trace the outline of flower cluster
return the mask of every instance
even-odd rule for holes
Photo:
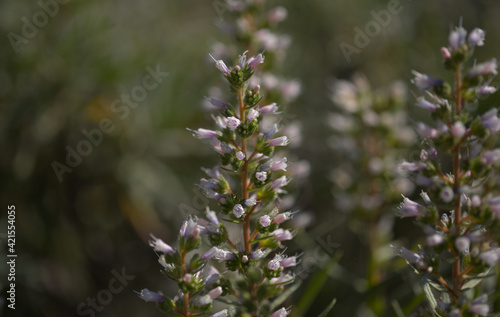
[[[212,116],[215,123],[215,129],[189,129],[194,137],[207,143],[219,156],[220,164],[212,168],[204,168],[205,175],[197,185],[215,208],[207,207],[204,217],[192,217],[186,221],[180,231],[178,248],[173,248],[160,240],[153,238],[151,245],[159,253],[164,275],[177,282],[180,294],[172,299],[145,289],[138,294],[145,300],[157,302],[160,309],[166,313],[183,316],[212,314],[214,300],[221,297],[234,311],[222,310],[211,316],[261,316],[284,317],[290,313],[271,300],[296,278],[290,269],[297,265],[299,256],[286,256],[281,249],[284,242],[293,239],[295,232],[282,227],[286,221],[292,218],[293,212],[287,211],[277,199],[284,194],[291,179],[287,174],[288,158],[276,154],[277,150],[286,146],[292,141],[292,137],[286,134],[281,121],[281,108],[276,101],[272,102],[263,94],[263,90],[254,80],[256,72],[267,62],[269,51],[248,57],[246,50],[233,65],[229,66],[216,55],[211,57],[216,67],[222,75],[234,97],[234,101],[225,101],[220,95],[206,99],[216,113]]]
[[[334,184],[333,194],[335,199],[336,210],[348,213],[351,226],[367,245],[370,266],[367,270],[366,283],[368,293],[374,286],[379,288],[368,301],[369,308],[377,316],[382,315],[385,307],[385,297],[380,284],[384,279],[390,263],[384,253],[392,232],[393,214],[389,210],[399,202],[401,191],[407,195],[413,193],[414,185],[398,171],[398,160],[407,153],[407,149],[414,144],[416,137],[414,130],[408,126],[405,108],[406,96],[406,87],[400,82],[393,83],[388,89],[380,90],[372,89],[367,79],[362,74],[356,74],[351,81],[337,79],[333,84],[331,98],[335,105],[335,111],[328,116],[328,123],[334,134],[328,142],[333,150],[338,164],[331,173],[331,178]]]
[[[255,54],[258,52],[266,51],[266,63],[260,73],[253,76],[250,80],[250,86],[260,85],[266,91],[265,102],[271,100],[283,106],[288,104],[296,99],[301,91],[301,86],[299,81],[295,79],[288,79],[277,77],[272,71],[283,62],[286,56],[286,50],[292,42],[288,35],[276,32],[276,26],[286,18],[288,14],[286,8],[279,6],[267,10],[265,1],[256,1],[248,0],[240,1],[226,0],[228,9],[237,15],[235,25],[224,23],[221,28],[235,37],[239,45],[229,45],[218,42],[213,45],[212,50],[212,55],[217,59],[227,59],[232,56],[241,51],[242,47],[251,54]],[[223,94],[218,88],[212,88],[211,92],[217,95]],[[206,106],[211,106],[207,102]]]
[[[288,35],[278,33],[277,27],[288,15],[286,8],[279,6],[269,8],[266,1],[244,0],[240,1],[224,0],[223,8],[231,13],[235,20],[234,25],[227,22],[221,23],[221,29],[228,33],[236,39],[235,43],[225,44],[218,42],[212,46],[212,57],[218,60],[229,60],[231,56],[235,56],[242,51],[248,51],[248,55],[256,55],[260,52],[265,52],[266,62],[260,66],[260,70],[249,79],[248,83],[249,87],[259,87],[265,92],[260,103],[268,106],[260,110],[262,114],[274,112],[275,116],[263,116],[260,122],[261,129],[269,132],[265,135],[269,135],[278,128],[278,123],[283,127],[282,132],[292,139],[291,147],[298,147],[301,143],[301,124],[288,111],[288,105],[298,97],[301,91],[301,83],[296,79],[290,79],[277,76],[275,72],[282,64],[286,56],[286,50],[292,41]],[[293,190],[301,185],[300,180],[308,176],[310,169],[310,163],[304,160],[298,161],[294,159],[295,163],[286,168],[283,163],[281,169],[286,172],[287,176],[294,178]],[[203,104],[206,109],[215,110],[221,105],[217,100],[223,99],[224,94],[222,90],[217,87],[211,87],[208,93],[215,98],[207,98]],[[283,208],[291,208],[295,204],[296,196],[284,194],[280,203]],[[305,212],[297,222],[307,226],[310,217]],[[275,157],[276,160],[286,160],[282,157]],[[291,156],[289,151],[287,155]]]
[[[362,221],[369,219],[380,219],[380,212],[399,197],[401,192],[409,195],[413,190],[413,185],[410,180],[400,177],[397,161],[404,155],[408,148],[414,144],[416,136],[413,129],[408,126],[407,114],[404,108],[406,100],[406,87],[400,82],[396,82],[386,90],[373,90],[364,76],[357,74],[352,81],[338,80],[333,84],[331,98],[335,105],[335,111],[328,116],[328,124],[335,134],[330,138],[329,143],[340,163],[332,172],[331,177],[335,185],[334,194],[337,209],[353,213],[353,218]]]
[[[496,92],[496,88],[491,85],[492,78],[497,74],[497,64],[495,58],[485,62],[477,62],[471,58],[475,49],[484,44],[485,31],[475,28],[470,34],[461,26],[454,29],[449,35],[449,46],[441,49],[445,67],[454,74],[454,83],[450,84],[442,80],[414,71],[414,83],[424,95],[416,100],[416,105],[427,110],[435,124],[418,123],[416,128],[423,145],[419,159],[413,162],[404,162],[404,168],[413,174],[416,183],[424,188],[421,194],[421,203],[405,197],[397,212],[398,216],[416,218],[426,234],[425,242],[416,253],[402,247],[398,253],[419,272],[423,275],[426,282],[439,292],[438,299],[430,298],[431,302],[436,304],[433,310],[441,316],[488,316],[489,308],[486,287],[482,281],[491,267],[500,260],[499,238],[500,214],[500,204],[497,163],[500,159],[500,149],[496,148],[496,136],[500,128],[500,122],[496,108],[486,109],[478,106],[478,100],[485,95]],[[432,292],[427,292],[428,296],[433,297]]]

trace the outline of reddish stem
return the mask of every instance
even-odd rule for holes
[[[453,292],[452,293],[455,302],[457,301],[461,290],[461,263],[460,254],[457,254],[457,257],[453,264],[452,269]],[[455,193],[459,193],[460,179],[461,174],[460,169],[460,149],[462,141],[461,139],[460,141],[453,150],[453,162],[454,184],[454,189]],[[462,107],[462,103],[461,66],[459,65],[455,71],[456,91],[455,105],[456,115],[460,115]],[[457,196],[454,211],[455,218],[454,221],[456,228],[456,234],[459,238],[461,234],[461,225],[462,221],[461,208],[461,198]]]

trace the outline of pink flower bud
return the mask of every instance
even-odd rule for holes
[[[446,47],[442,47],[441,49],[441,53],[444,59],[447,60],[451,58],[451,54],[447,48]]]

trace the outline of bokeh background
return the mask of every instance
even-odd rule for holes
[[[156,257],[146,242],[151,231],[166,241],[173,242],[184,215],[182,210],[199,209],[194,185],[202,175],[200,168],[215,165],[216,157],[209,148],[200,144],[185,128],[210,127],[210,116],[201,106],[210,86],[221,84],[220,76],[206,57],[215,41],[230,43],[234,40],[220,29],[221,21],[214,1],[172,0],[115,1],[73,0],[59,6],[55,13],[25,40],[16,39],[12,46],[13,33],[22,37],[26,18],[30,21],[43,9],[37,1],[0,1],[0,186],[1,194],[0,239],[2,254],[6,252],[7,205],[16,205],[16,311],[8,309],[5,298],[0,303],[0,316],[78,316],[77,306],[107,288],[115,270],[134,277],[95,316],[161,316],[154,306],[140,301],[132,291],[148,288],[172,293],[171,285],[160,275]],[[478,50],[477,57],[483,59],[500,56],[500,2],[493,0],[413,0],[268,1],[269,8],[280,5],[288,9],[288,19],[279,26],[280,32],[290,34],[293,40],[280,75],[297,78],[302,82],[302,95],[287,110],[302,125],[302,144],[293,149],[293,157],[310,161],[311,175],[297,187],[295,208],[304,211],[311,222],[288,248],[292,252],[317,248],[318,240],[336,242],[334,260],[318,261],[302,275],[303,283],[289,304],[299,302],[306,286],[313,284],[317,292],[300,312],[304,316],[316,316],[335,296],[338,301],[330,316],[371,316],[357,309],[367,300],[362,285],[366,267],[366,246],[352,229],[347,214],[334,206],[330,173],[342,158],[333,155],[327,144],[332,132],[324,118],[333,109],[329,94],[331,78],[349,78],[354,72],[363,72],[374,86],[383,88],[399,78],[411,88],[411,69],[448,78],[441,66],[440,47],[447,44],[449,30],[462,19],[466,29],[481,27],[487,31],[486,46]],[[371,41],[347,62],[339,46],[343,41],[352,45],[356,27],[363,29],[373,18],[370,12],[386,9],[389,3],[399,3],[402,9]],[[102,119],[110,119],[114,128],[78,165],[58,178],[53,168],[54,161],[66,165],[67,146],[74,150],[85,137],[81,131],[96,129]],[[113,102],[142,83],[148,69],[157,66],[169,75],[127,114],[112,112]],[[412,301],[419,289],[403,261],[395,258],[398,269],[387,282],[390,287],[389,298],[404,307],[418,307],[419,301]],[[393,240],[411,246],[421,234],[409,221],[396,220]],[[0,288],[4,297],[7,290],[7,266],[3,255],[0,263]],[[494,96],[483,102],[487,105],[498,105],[499,98]],[[407,109],[419,116],[413,106],[411,92]],[[221,17],[231,23],[231,13],[224,13]],[[394,310],[387,310],[385,316],[395,316]]]

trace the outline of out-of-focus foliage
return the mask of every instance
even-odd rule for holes
[[[212,1],[174,1],[170,0],[120,1],[75,0],[59,5],[59,9],[16,53],[9,41],[8,33],[23,34],[24,17],[30,21],[42,9],[37,2],[7,0],[0,3],[0,27],[2,38],[0,53],[0,144],[1,200],[0,233],[6,232],[5,205],[16,204],[17,303],[15,312],[6,308],[6,301],[0,309],[5,316],[75,316],[78,305],[107,288],[114,270],[136,276],[98,312],[98,316],[160,316],[159,311],[137,299],[133,291],[145,285],[164,289],[164,279],[158,279],[156,258],[145,243],[150,231],[166,241],[173,240],[187,208],[201,209],[192,188],[200,173],[196,166],[211,166],[215,163],[210,151],[193,139],[185,127],[203,126],[210,118],[199,111],[203,97],[216,78],[207,58],[212,42],[225,38],[217,27],[221,22]],[[362,71],[375,86],[382,87],[398,79],[409,82],[411,70],[418,66],[420,71],[428,73],[442,58],[436,49],[461,16],[466,28],[481,27],[487,31],[489,46],[478,52],[478,58],[498,56],[500,3],[492,0],[400,1],[401,12],[390,16],[390,22],[347,62],[339,46],[343,42],[353,45],[357,27],[363,29],[373,18],[371,11],[386,10],[390,1],[303,1],[274,1],[288,8],[289,17],[281,27],[293,40],[282,69],[283,76],[300,78],[303,94],[289,109],[303,124],[303,143],[296,156],[310,161],[312,173],[307,188],[298,200],[302,209],[313,213],[316,219],[307,230],[311,238],[303,243],[313,252],[318,240],[335,242],[344,253],[341,262],[348,272],[334,265],[328,272],[329,279],[304,316],[316,316],[337,296],[337,303],[330,315],[351,317],[354,306],[363,301],[357,277],[364,275],[366,247],[347,229],[345,215],[334,208],[328,174],[337,164],[326,145],[326,139],[331,134],[325,119],[331,108],[326,85],[332,77],[347,78],[356,71]],[[96,129],[106,117],[116,127],[76,166],[59,181],[52,167],[54,161],[66,165],[67,146],[74,149],[86,138],[82,131]],[[113,102],[141,85],[148,68],[157,67],[170,74],[127,114],[113,111]],[[391,288],[391,293],[399,295],[397,307],[409,307],[414,294],[409,281],[403,273]],[[401,221],[395,225],[394,237],[409,236],[409,222]],[[6,294],[6,264],[0,266],[2,297]],[[310,267],[302,277],[313,276],[325,262]],[[304,262],[315,264],[314,258],[304,257]],[[486,103],[498,104],[497,96]],[[439,78],[448,74],[432,72]],[[4,251],[4,237],[0,237]]]
[[[341,213],[347,213],[349,220],[349,226],[367,247],[367,257],[365,281],[364,291],[368,299],[361,303],[358,311],[370,311],[377,316],[390,309],[390,298],[387,294],[387,286],[390,282],[389,278],[394,278],[392,257],[393,251],[390,246],[395,218],[394,210],[400,201],[401,194],[410,195],[414,192],[414,185],[398,167],[399,163],[410,154],[416,139],[415,132],[409,122],[408,113],[405,107],[406,101],[406,86],[400,81],[392,83],[387,89],[373,88],[363,75],[355,74],[352,80],[335,80],[331,88],[332,92],[331,97],[335,107],[327,120],[333,132],[329,144],[333,151],[333,156],[338,163],[332,170],[331,179],[334,185],[332,191],[335,209]]]

